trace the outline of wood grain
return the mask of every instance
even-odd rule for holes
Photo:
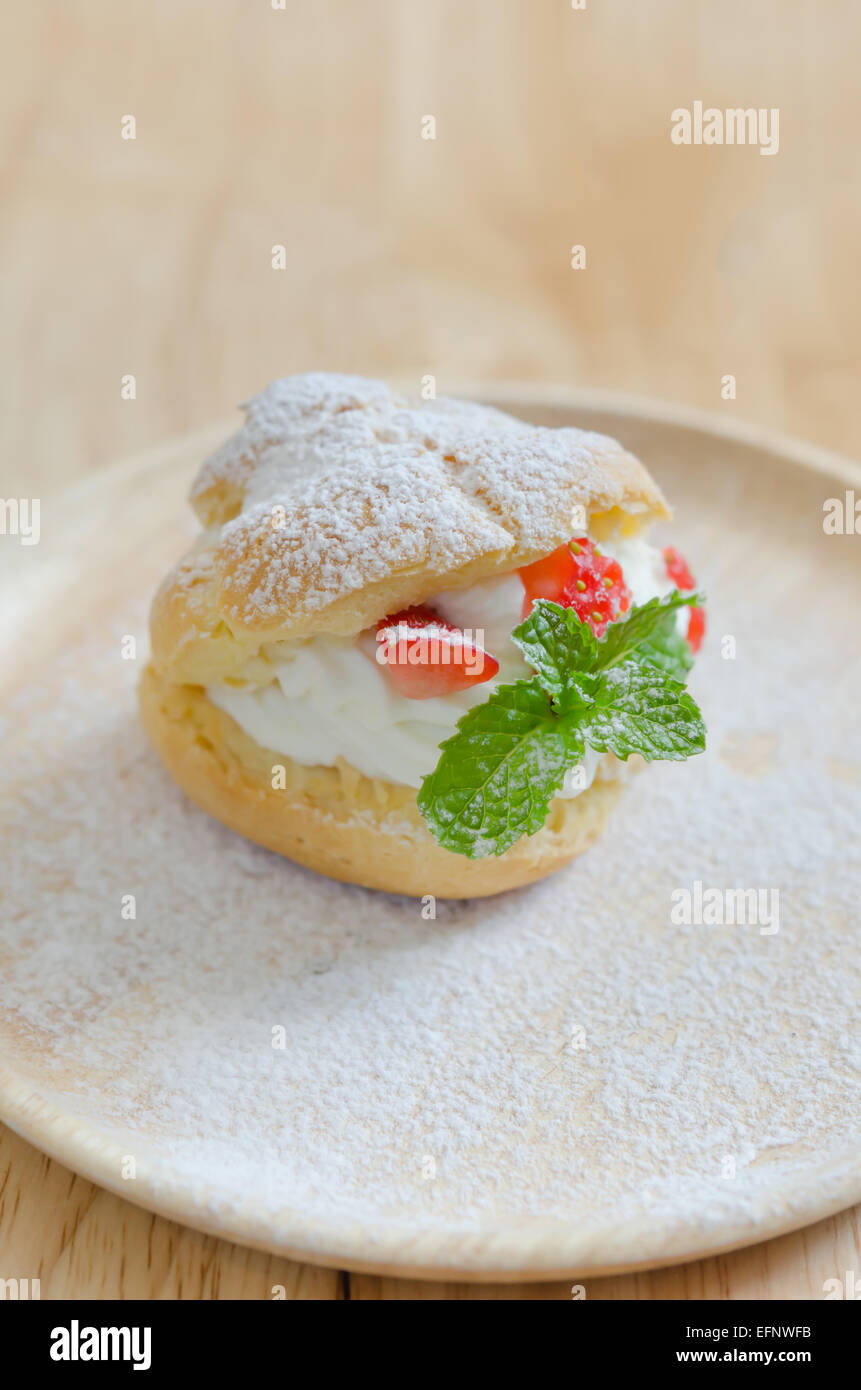
[[[312,367],[437,377],[440,392],[454,379],[527,379],[610,388],[727,411],[849,453],[858,452],[856,389],[861,367],[861,280],[855,267],[861,232],[861,95],[854,58],[861,38],[861,9],[851,0],[752,5],[746,0],[593,3],[576,13],[565,0],[314,0],[290,0],[277,12],[267,0],[213,0],[205,9],[173,0],[89,0],[85,6],[35,0],[4,8],[0,110],[5,275],[0,283],[0,361],[4,365],[0,447],[7,490],[36,491],[218,418],[279,373]],[[750,147],[677,147],[670,142],[670,112],[699,98],[723,107],[741,104],[781,110],[780,152],[766,158]],[[737,400],[722,402],[719,383],[726,372],[738,377]],[[586,270],[569,267],[574,243],[587,249]],[[135,374],[137,399],[122,400],[120,381]],[[120,138],[125,114],[136,116],[136,140]],[[436,140],[421,139],[422,117],[436,117]],[[285,270],[270,267],[275,244],[287,247]]]
[[[2,495],[56,495],[58,487],[139,449],[224,416],[236,402],[282,372],[314,366],[451,380],[517,378],[621,389],[723,411],[850,453],[858,450],[857,384],[861,362],[861,282],[855,269],[861,230],[858,53],[861,11],[851,0],[752,7],[744,0],[594,4],[575,14],[563,0],[437,0],[289,1],[281,13],[264,0],[214,0],[205,9],[168,0],[92,0],[84,7],[34,0],[4,10],[0,48],[0,179],[5,273],[0,281]],[[281,1283],[290,1298],[339,1298],[346,1288],[339,1275],[253,1253],[156,1219],[71,1174],[7,1131],[0,1131],[0,1277],[41,1277],[43,1297],[266,1297]],[[857,1210],[756,1248],[680,1268],[589,1283],[590,1298],[821,1297],[822,1280],[860,1266]],[[699,97],[716,105],[780,106],[781,150],[773,159],[747,149],[675,149],[668,140],[669,111]],[[352,1276],[351,1298],[567,1298],[568,1286],[457,1286]],[[587,246],[587,270],[569,269],[571,244]],[[736,374],[738,399],[721,401],[720,377]],[[137,116],[137,140],[119,138],[124,114]],[[123,373],[137,377],[136,400],[120,398]],[[421,140],[421,118],[436,116],[437,140]],[[286,270],[271,269],[271,247],[287,246]]]

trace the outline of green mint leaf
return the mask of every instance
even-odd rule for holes
[[[695,593],[683,594],[677,589],[666,595],[649,600],[646,604],[632,607],[626,619],[608,625],[603,639],[598,643],[596,668],[602,670],[607,669],[628,657],[644,642],[648,641],[666,620],[667,616],[684,606],[704,603],[704,596]]]
[[[647,658],[626,660],[606,670],[595,692],[594,704],[588,711],[587,743],[598,752],[610,751],[624,761],[632,754],[640,754],[647,762],[656,759],[682,760],[705,749],[705,728],[699,708],[681,684],[667,676]]]
[[[554,708],[559,715],[576,717],[575,722],[587,724],[589,707],[594,704],[596,690],[601,679],[600,673],[574,671],[569,674],[561,694],[553,699]]]
[[[457,732],[443,743],[437,768],[423,780],[417,802],[430,831],[441,846],[471,859],[502,854],[524,835],[534,834],[545,822],[551,799],[562,784],[566,771],[582,759],[586,745],[575,714],[559,717],[537,678],[499,687],[484,704],[472,708],[458,723]]]
[[[598,642],[589,624],[582,622],[572,609],[545,599],[538,599],[530,614],[512,633],[512,638],[536,672],[544,688],[552,695],[558,697],[565,690],[571,671],[590,671],[594,666],[598,650]]]
[[[683,759],[705,749],[705,730],[700,711],[682,683],[693,661],[687,643],[675,627],[677,609],[703,601],[700,595],[675,592],[632,608],[624,620],[609,624],[601,641],[571,609],[542,598],[511,635],[536,673],[533,678],[502,686],[460,719],[456,733],[442,744],[438,767],[423,780],[417,803],[432,835],[446,849],[473,858],[504,854],[518,839],[539,831],[567,770],[581,761],[587,744],[599,752],[611,751],[623,761],[635,752],[645,759]]]
[[[661,669],[674,680],[685,683],[688,674],[694,663],[694,657],[687,639],[678,631],[675,612],[669,612],[649,638],[644,641],[637,650],[637,656],[645,658]]]

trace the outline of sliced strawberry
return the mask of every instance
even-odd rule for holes
[[[530,565],[520,568],[519,573],[525,587],[530,611],[533,602],[540,597],[561,603],[566,589],[576,578],[575,557],[569,544],[564,544]],[[525,609],[524,616],[528,615]]]
[[[691,592],[696,589],[696,582],[684,557],[673,546],[667,546],[663,552],[668,576],[681,592]],[[705,630],[705,613],[702,608],[694,606],[689,609],[689,621],[686,637],[692,652],[697,653],[700,648]]]
[[[442,619],[426,605],[406,609],[385,618],[377,624],[377,662],[387,667],[390,678],[400,693],[408,698],[419,700],[444,696],[493,679],[499,671],[498,661],[456,627]]]
[[[537,598],[548,598],[565,607],[572,607],[581,621],[588,622],[596,636],[603,637],[608,622],[617,620],[630,606],[631,594],[625,583],[621,567],[616,560],[602,554],[587,537],[575,537],[567,544],[559,547],[548,555],[519,571],[526,591],[523,610],[524,620],[529,614]]]
[[[696,654],[701,646],[705,631],[705,610],[699,607],[691,607],[688,628],[686,636],[692,652]]]
[[[380,620],[377,624],[377,633],[389,628],[394,628],[402,625],[415,630],[420,630],[429,626],[433,626],[447,632],[453,633],[459,631],[456,627],[445,620],[427,605],[416,605],[399,611]]]
[[[693,577],[686,561],[674,547],[668,545],[663,552],[668,576],[681,592],[690,592],[696,588],[696,582]]]

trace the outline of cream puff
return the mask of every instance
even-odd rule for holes
[[[332,878],[392,892],[443,897],[482,896],[529,883],[566,863],[597,840],[622,786],[629,759],[684,758],[704,747],[702,720],[683,683],[704,622],[687,566],[676,551],[653,548],[644,534],[651,523],[670,516],[663,496],[643,465],[612,439],[580,430],[539,428],[477,403],[445,400],[412,405],[375,380],[317,373],[279,380],[248,402],[244,426],[203,464],[190,495],[203,532],[160,586],[151,611],[152,658],[140,685],[141,712],[149,738],[172,776],[197,805],[243,836]]]

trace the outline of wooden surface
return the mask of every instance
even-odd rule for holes
[[[90,0],[74,7],[37,0],[3,11],[0,95],[4,274],[0,280],[1,494],[55,497],[61,484],[225,413],[275,375],[311,366],[435,378],[442,393],[453,379],[523,378],[631,391],[725,411],[851,454],[858,451],[857,385],[861,363],[861,282],[855,266],[861,231],[858,54],[861,12],[853,0],[752,5],[745,0],[594,3],[577,13],[563,0],[314,0],[287,0],[283,13],[264,0],[212,0],[205,13],[189,0]],[[44,1296],[266,1297],[280,1283],[289,1297],[341,1298],[348,1281],[180,1230],[91,1187],[5,1131],[0,1142],[0,1277],[42,1277]],[[859,1266],[858,1218],[848,1214],[761,1247],[677,1270],[592,1282],[588,1297],[821,1297],[822,1279]],[[669,111],[700,98],[717,106],[780,107],[781,150],[771,159],[744,148],[674,148],[669,139]],[[567,1286],[456,1288],[353,1276],[350,1297],[569,1297]],[[587,270],[570,270],[570,246],[587,246]],[[737,400],[721,400],[720,378],[737,376]],[[420,139],[424,115],[437,117],[437,140]],[[138,138],[121,140],[121,119],[134,113]],[[135,374],[136,399],[122,400],[121,376]],[[270,268],[274,244],[286,246],[286,269]]]
[[[258,0],[153,0],[31,1],[2,8],[0,99],[4,275],[0,281],[1,447],[6,491],[44,488],[215,420],[275,376],[308,367],[436,376],[440,393],[453,379],[525,379],[607,388],[725,410],[850,454],[858,452],[857,382],[861,373],[861,144],[861,86],[857,79],[861,10],[855,0],[751,2],[747,0],[589,0],[584,12],[558,0],[291,0],[281,12]],[[672,145],[669,113],[694,102],[781,109],[779,152],[766,158],[750,147]],[[727,372],[737,376],[737,400],[723,402],[719,382]],[[574,244],[587,247],[586,270],[569,267]],[[136,375],[136,400],[121,399],[121,377]],[[272,245],[286,246],[286,269],[271,269]],[[136,117],[136,140],[121,139],[123,116]],[[421,139],[423,116],[436,117],[436,140]]]

